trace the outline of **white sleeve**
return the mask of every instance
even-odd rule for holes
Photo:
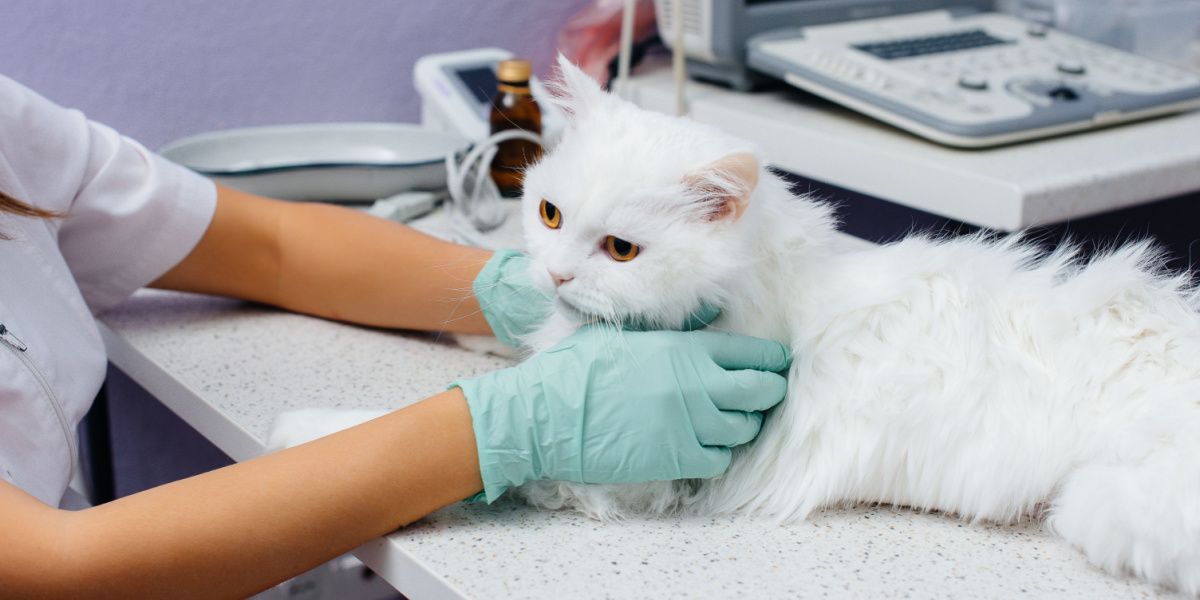
[[[210,181],[151,152],[108,127],[88,120],[80,111],[65,109],[0,75],[0,189],[25,202],[65,214],[65,218],[47,222],[57,226],[60,249],[92,313],[98,313],[117,304],[134,291],[157,278],[185,258],[206,231],[215,209],[215,187]]]

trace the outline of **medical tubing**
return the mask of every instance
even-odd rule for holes
[[[513,129],[499,132],[472,146],[460,160],[458,151],[446,155],[447,186],[452,208],[449,219],[454,232],[466,243],[477,246],[486,246],[486,241],[481,234],[499,227],[504,222],[506,214],[501,205],[502,199],[498,189],[491,180],[489,167],[500,143],[515,139],[522,139],[539,144],[544,143],[541,136],[525,130]]]
[[[636,10],[636,0],[625,0],[622,14],[616,83],[612,88],[619,96],[626,97],[632,52],[634,23],[634,17]]]
[[[686,54],[683,21],[683,0],[672,0],[672,38],[671,51],[675,98],[675,116],[682,116],[687,114],[687,106],[685,98],[686,74],[686,67],[685,58]]]

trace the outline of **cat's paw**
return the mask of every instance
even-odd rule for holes
[[[622,521],[633,517],[661,515],[677,512],[694,492],[689,482],[666,481],[631,484],[582,484],[558,481],[532,481],[513,489],[514,496],[537,508],[552,510],[573,510],[593,519],[601,521]]]
[[[620,521],[626,516],[611,497],[613,486],[577,484],[557,481],[532,481],[513,489],[513,496],[536,508],[547,510],[572,510],[597,521],[608,522]]]
[[[282,413],[277,416],[267,440],[267,452],[296,446],[349,428],[384,415],[388,411],[380,410],[299,409]]]
[[[501,342],[496,338],[492,336],[465,334],[453,334],[452,338],[459,346],[465,349],[483,354],[491,354],[502,358],[515,359],[519,357],[520,353],[519,349],[513,348]]]

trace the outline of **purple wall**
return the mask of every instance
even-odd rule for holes
[[[63,105],[76,108],[153,148],[183,136],[215,129],[281,123],[331,121],[417,121],[420,103],[412,83],[412,65],[422,54],[496,45],[532,59],[542,74],[553,59],[557,33],[566,19],[587,4],[587,0],[211,0],[7,0],[0,4],[0,71]],[[118,496],[225,464],[227,459],[128,379],[115,372],[109,379]]]
[[[422,54],[496,45],[531,58],[542,73],[553,58],[556,34],[566,19],[587,4],[587,0],[120,0],[7,0],[0,5],[0,71],[66,106],[76,107],[153,148],[182,136],[215,129],[278,123],[357,120],[417,121],[419,101],[412,84],[412,65]]]

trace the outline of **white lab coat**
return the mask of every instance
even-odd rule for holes
[[[76,465],[76,427],[97,393],[105,372],[105,352],[93,317],[169,270],[191,251],[209,224],[215,207],[215,189],[212,183],[153,154],[109,128],[87,120],[81,112],[61,108],[11,80],[0,75],[0,189],[14,198],[67,215],[63,219],[43,220],[0,213],[0,232],[11,239],[0,241],[0,322],[7,331],[0,338],[0,476],[51,506],[59,505]]]

